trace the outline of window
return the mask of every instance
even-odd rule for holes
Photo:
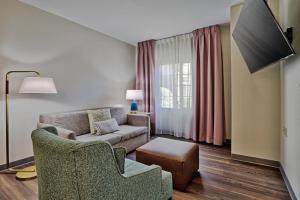
[[[169,64],[165,65],[161,65],[160,74],[161,78],[160,79],[160,104],[162,108],[174,108],[178,109],[191,108],[192,106],[192,76],[191,63],[183,63],[181,64],[177,64],[173,65]]]
[[[173,94],[169,89],[164,87],[160,87],[161,99],[161,107],[164,108],[173,108]]]

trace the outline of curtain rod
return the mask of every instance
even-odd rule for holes
[[[192,32],[187,32],[189,33],[184,33],[172,36],[164,37],[166,38],[156,39],[155,41],[163,40],[166,39],[179,36],[190,34],[192,34]]]
[[[185,33],[172,36],[170,36],[163,38],[159,39],[155,39],[153,40],[157,41],[170,38],[174,37],[188,34],[192,34],[192,32],[189,32]],[[215,24],[221,26],[219,27],[224,26],[230,24],[228,23],[224,23],[220,24]]]

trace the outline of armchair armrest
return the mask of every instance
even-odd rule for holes
[[[67,139],[76,140],[76,135],[74,131],[66,129],[60,127],[54,126],[50,124],[40,123],[38,123],[37,126],[37,128],[41,128],[52,127],[56,128],[58,136],[62,137]]]
[[[125,161],[126,155],[126,149],[122,147],[116,147],[118,148],[113,148],[115,157],[121,173],[122,175],[124,172]]]

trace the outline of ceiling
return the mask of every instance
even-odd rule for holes
[[[62,17],[115,38],[128,43],[135,45],[140,41],[151,39],[158,39],[183,33],[190,32],[194,29],[216,24],[221,24],[229,22],[229,7],[239,0],[87,0],[20,0],[20,1],[39,8],[48,12]]]

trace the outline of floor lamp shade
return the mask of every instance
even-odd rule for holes
[[[20,88],[19,93],[26,94],[24,93],[35,94],[40,94],[44,93],[49,94],[56,94],[57,92],[54,82],[52,78],[44,77],[36,76],[38,77],[25,77],[22,83]]]

